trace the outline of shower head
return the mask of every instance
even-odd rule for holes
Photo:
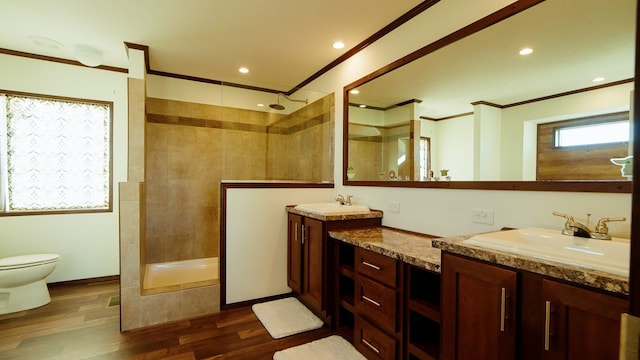
[[[281,96],[290,101],[295,102],[303,102],[308,105],[308,99],[306,99],[302,100],[289,98],[286,94],[278,93],[277,96],[277,100],[275,104],[270,104],[269,107],[276,110],[283,110],[286,108],[278,102],[280,97]]]
[[[283,105],[279,104],[279,100],[276,104],[270,104],[269,107],[276,110],[283,110],[286,108]]]

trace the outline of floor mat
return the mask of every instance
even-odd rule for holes
[[[272,337],[277,339],[299,333],[320,328],[323,324],[323,322],[294,297],[289,297],[282,299],[256,304],[251,307],[253,311]]]
[[[355,349],[348,341],[337,335],[333,335],[319,340],[280,351],[276,352],[273,357],[274,360],[298,360],[302,359],[307,360],[366,360],[366,358]]]

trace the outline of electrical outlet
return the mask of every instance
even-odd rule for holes
[[[475,208],[473,209],[472,210],[472,222],[475,223],[493,225],[494,221],[494,218],[493,209],[483,209]]]
[[[389,201],[388,204],[388,208],[390,212],[399,213],[400,211],[400,205],[399,201]]]

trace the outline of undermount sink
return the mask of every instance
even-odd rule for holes
[[[370,212],[370,209],[365,205],[354,204],[350,205],[344,205],[337,203],[314,203],[300,204],[295,207],[295,209],[319,215],[347,215],[366,214]]]
[[[476,235],[462,242],[463,243],[510,253],[582,267],[623,276],[629,276],[630,242],[626,239],[614,238],[610,241],[599,240],[563,235],[560,230],[554,230],[539,228],[522,228],[524,229],[508,230]]]

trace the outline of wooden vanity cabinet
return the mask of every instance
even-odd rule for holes
[[[619,346],[620,315],[628,310],[628,300],[608,293],[547,278],[541,275],[501,267],[443,252],[442,259],[442,359],[618,359]]]
[[[393,360],[401,357],[402,331],[402,303],[403,299],[402,286],[402,269],[400,262],[392,258],[358,247],[355,251],[355,296],[354,300],[355,318],[354,346],[369,359]]]
[[[334,275],[335,299],[333,330],[339,335],[352,342],[357,349],[369,359],[395,359],[428,360],[439,359],[440,335],[440,274],[433,272],[336,240],[334,248],[336,263],[336,271]]]
[[[404,342],[406,356],[405,359],[414,360],[433,360],[440,359],[441,317],[441,274],[408,264],[404,264],[405,268],[405,319]]]
[[[442,253],[442,359],[516,359],[516,341],[517,331],[516,327],[517,275],[516,271],[505,269],[444,253]]]
[[[324,225],[322,221],[289,213],[288,218],[288,258],[287,266],[288,272],[288,285],[294,293],[298,295],[301,301],[319,315],[327,317],[324,283],[326,278],[324,265],[327,261],[324,237]]]
[[[330,284],[333,277],[333,257],[332,244],[329,240],[328,232],[332,230],[372,226],[380,226],[381,218],[370,218],[324,221],[288,212],[288,254],[287,259],[288,285],[303,303],[326,322],[331,322],[332,310],[333,288]]]
[[[544,279],[542,283],[542,295],[545,305],[545,323],[544,340],[545,346],[540,359],[579,359],[583,360],[596,359],[618,359],[620,324],[620,315],[628,311],[629,302],[623,299],[550,280]]]

